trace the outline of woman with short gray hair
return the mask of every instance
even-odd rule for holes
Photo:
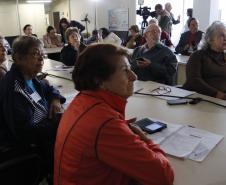
[[[226,46],[226,25],[219,21],[215,21],[207,28],[206,33],[202,41],[201,45],[201,49],[193,53],[190,58],[187,64],[186,69],[186,83],[184,84],[184,88],[190,90],[203,94],[226,100],[226,58],[225,54]]]

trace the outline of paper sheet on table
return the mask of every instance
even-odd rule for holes
[[[224,137],[225,136],[216,134],[210,132],[195,128],[193,128],[192,131],[194,134],[199,136],[203,138],[202,139],[200,143],[196,149],[188,156],[189,159],[200,162],[203,161],[214,148]]]
[[[196,161],[200,162],[204,160],[213,148],[222,140],[224,136],[216,134],[203,130],[196,128],[190,126],[177,124],[167,123],[167,122],[155,119],[149,118],[150,119],[154,121],[159,121],[164,123],[167,124],[167,128],[161,131],[154,134],[150,134],[147,136],[155,142],[155,143],[160,144],[160,147],[168,154],[176,157],[183,158],[187,158]]]

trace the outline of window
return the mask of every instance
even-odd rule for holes
[[[226,1],[224,0],[219,0],[219,7],[220,15],[220,19],[222,22],[226,23]]]
[[[187,18],[186,11],[187,13],[187,8],[193,8],[193,1],[189,0],[177,1],[179,0],[170,0],[172,1],[166,0],[157,0],[147,1],[148,0],[144,1],[144,5],[141,7],[148,6],[146,7],[151,7],[151,10],[149,11],[154,11],[155,5],[158,4],[162,4],[162,5],[164,9],[165,3],[170,2],[172,6],[172,10],[171,10],[176,20],[179,15],[180,15],[180,23],[176,25],[173,25],[172,30],[172,34],[171,39],[174,45],[175,45],[178,43],[180,36],[180,35],[184,28],[185,23],[186,25]],[[136,24],[139,25],[140,28],[143,20],[142,16],[138,15],[136,17]],[[140,8],[137,2],[136,7],[137,11]],[[147,23],[151,18],[150,16],[147,20]],[[226,16],[226,12],[225,10],[225,14]],[[221,0],[223,1],[225,0]]]

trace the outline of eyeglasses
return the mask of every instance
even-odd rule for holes
[[[160,95],[169,94],[171,92],[171,88],[169,87],[164,86],[160,86],[157,88],[149,91],[153,94],[157,94]]]
[[[38,58],[42,57],[43,58],[47,58],[47,56],[43,51],[37,50],[29,53],[27,53],[33,56],[34,58]]]

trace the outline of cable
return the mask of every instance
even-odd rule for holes
[[[134,94],[138,94],[143,95],[157,97],[170,97],[182,99],[189,99],[193,101],[189,102],[189,104],[196,104],[202,101],[214,104],[215,105],[225,108],[226,108],[226,105],[224,105],[208,100],[204,99],[200,97],[193,98],[191,97],[184,97],[171,95],[161,94],[154,94],[144,93],[140,93],[141,89],[142,91],[143,89],[144,88],[140,89],[134,92]]]
[[[46,76],[54,77],[66,80],[72,81],[73,80],[65,77],[63,77],[56,75],[55,75],[48,73],[41,72],[41,74],[36,77],[40,80],[43,80],[41,79],[46,78]]]

